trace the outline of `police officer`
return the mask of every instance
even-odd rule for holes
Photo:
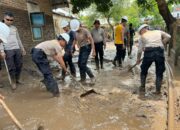
[[[0,23],[0,87],[4,87],[1,85],[2,76],[1,73],[1,58],[5,60],[6,55],[5,55],[3,43],[4,44],[8,43],[7,42],[7,41],[10,31],[9,27],[5,24],[1,22]]]
[[[41,43],[40,43],[33,48],[31,52],[32,56],[32,59],[37,66],[39,70],[40,70],[44,77],[44,80],[42,81],[45,85],[48,91],[52,93],[54,97],[58,97],[59,96],[59,92],[58,85],[54,78],[53,77],[52,72],[51,72],[49,64],[48,59],[47,57],[51,57],[59,63],[64,71],[67,72],[67,70],[63,59],[62,48],[64,48],[69,41],[69,35],[65,33],[61,34],[60,34],[58,38],[53,40],[45,41]]]
[[[65,49],[65,53],[63,57],[66,67],[69,65],[71,74],[72,76],[76,77],[76,69],[74,64],[72,60],[73,55],[74,51],[74,45],[76,34],[74,31],[70,30],[69,25],[69,23],[65,20],[63,20],[60,24],[64,31],[68,34],[70,38],[68,44],[66,45],[64,51]],[[62,76],[57,78],[60,79],[64,80],[65,78],[65,73],[63,69],[62,72]]]
[[[153,31],[148,30],[148,25],[146,24],[144,24],[139,27],[138,31],[140,35],[139,42],[139,47],[137,59],[137,62],[139,65],[142,52],[143,51],[144,51],[144,55],[143,60],[141,67],[141,72],[140,76],[141,80],[140,92],[145,92],[145,87],[146,79],[148,72],[148,70],[152,63],[155,62],[156,70],[156,90],[155,94],[160,94],[161,92],[161,85],[163,77],[163,73],[165,70],[165,61],[164,50],[164,46],[163,44],[167,43],[171,37],[170,35],[162,31],[157,30],[153,30]]]

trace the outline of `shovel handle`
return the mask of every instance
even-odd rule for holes
[[[23,128],[19,121],[17,119],[8,107],[2,99],[0,99],[0,103],[1,103],[3,107],[6,111],[15,124],[19,129],[19,130],[23,130]]]
[[[12,82],[9,71],[6,60],[4,58],[4,62],[8,76],[8,77],[10,84],[11,86],[12,84]]]
[[[128,69],[129,71],[133,69],[137,64],[136,62],[135,64]],[[140,59],[140,63],[142,60],[144,59]]]

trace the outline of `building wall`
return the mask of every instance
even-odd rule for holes
[[[6,11],[10,11],[14,13],[15,17],[14,25],[18,28],[21,40],[24,45],[27,52],[30,52],[31,48],[36,45],[36,44],[45,40],[53,39],[55,37],[53,20],[52,15],[51,9],[51,5],[49,2],[49,0],[28,0],[35,3],[39,6],[40,10],[40,11],[45,13],[45,18],[46,22],[45,26],[42,27],[43,33],[43,39],[38,41],[34,41],[32,37],[31,25],[30,23],[28,10],[27,5],[27,0],[1,0],[0,3],[0,18],[2,21],[3,17],[3,16]]]
[[[53,14],[54,26],[55,30],[55,34],[59,34],[64,32],[62,28],[60,27],[60,23],[64,20],[68,21],[68,22],[72,19],[74,18],[64,16],[57,14]]]

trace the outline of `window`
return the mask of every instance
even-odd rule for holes
[[[44,26],[45,25],[45,21],[44,14],[43,12],[36,12],[34,13],[30,13],[31,25],[36,26]]]
[[[42,40],[43,36],[42,35],[42,28],[40,27],[32,27],[33,39],[34,40]]]

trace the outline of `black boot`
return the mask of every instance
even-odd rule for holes
[[[20,79],[20,74],[18,75],[16,75],[16,83],[21,85],[24,84]]]
[[[141,93],[145,93],[145,86],[146,80],[146,76],[142,75],[141,76],[141,85],[139,89],[140,94]]]
[[[155,94],[161,94],[161,90],[162,78],[157,77],[156,80],[156,90]]]
[[[101,65],[101,69],[104,69],[103,64],[103,60],[100,61]]]
[[[116,60],[113,60],[112,63],[116,68],[117,64],[116,66]]]
[[[11,88],[12,90],[16,90],[17,86],[16,85],[16,76],[15,75],[11,75],[11,80],[12,84],[11,82]]]
[[[96,70],[99,70],[99,61],[96,61]]]

